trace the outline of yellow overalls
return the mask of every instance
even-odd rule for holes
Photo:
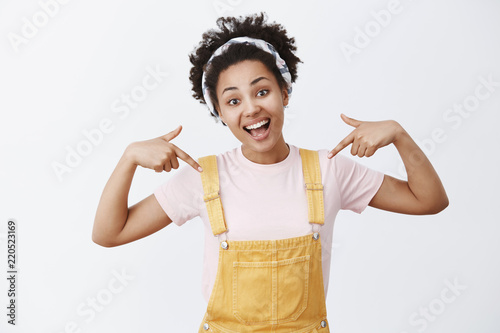
[[[303,236],[276,240],[257,240],[241,241],[225,240],[220,242],[218,267],[215,281],[206,312],[198,332],[236,333],[253,332],[302,333],[329,333],[324,292],[321,251],[321,239],[318,231]],[[222,204],[219,193],[219,179],[216,155],[201,157],[198,162],[204,170],[201,174],[204,192],[204,197],[213,234],[219,236],[227,231]],[[308,215],[309,223],[324,224],[323,188],[317,151],[300,149],[303,171],[308,202]]]

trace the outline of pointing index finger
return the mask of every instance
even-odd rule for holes
[[[196,160],[195,160],[190,156],[186,153],[177,147],[176,148],[176,154],[177,156],[188,164],[190,165],[196,170],[200,172],[203,172],[203,170]]]
[[[329,158],[331,158],[354,141],[354,137],[351,133],[340,142],[327,156]]]

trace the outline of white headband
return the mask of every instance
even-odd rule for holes
[[[213,58],[225,52],[230,45],[238,43],[242,43],[246,44],[253,45],[273,55],[276,61],[276,64],[287,85],[287,89],[289,98],[291,97],[292,90],[292,86],[291,77],[289,70],[284,60],[280,57],[278,53],[272,45],[264,40],[247,37],[237,37],[230,40],[216,50],[208,61],[206,68],[208,68],[208,65],[212,62]],[[205,71],[202,77],[202,86],[203,96],[207,106],[212,114],[218,118],[219,117],[210,98],[209,93],[209,89],[206,83]]]

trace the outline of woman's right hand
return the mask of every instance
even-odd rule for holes
[[[130,157],[134,164],[160,172],[164,171],[169,172],[173,169],[177,169],[179,165],[178,157],[190,165],[196,170],[200,172],[202,171],[201,167],[195,160],[182,150],[170,142],[173,139],[178,136],[181,131],[182,127],[181,125],[171,132],[162,136],[150,140],[134,142],[132,143],[126,148],[125,153]]]

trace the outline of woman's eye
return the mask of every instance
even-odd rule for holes
[[[232,99],[228,101],[228,104],[231,105],[237,105],[238,101],[237,99]]]
[[[263,96],[267,94],[268,92],[268,90],[266,89],[262,89],[264,90],[260,90],[257,95],[259,96]]]

